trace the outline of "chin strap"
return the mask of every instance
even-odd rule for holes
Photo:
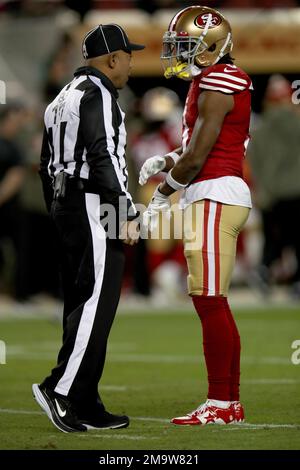
[[[188,80],[192,80],[193,78],[201,73],[201,71],[196,65],[192,64],[188,65],[187,63],[182,63],[178,62],[177,65],[171,67],[167,67],[164,74],[165,78],[170,78],[175,75],[176,76],[181,79]]]

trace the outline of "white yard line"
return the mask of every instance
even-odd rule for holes
[[[125,363],[150,363],[157,364],[155,363],[164,364],[197,364],[205,362],[203,358],[196,355],[150,354],[114,353],[113,350],[108,353],[108,362]],[[36,351],[32,351],[25,347],[24,346],[15,344],[7,347],[7,359],[16,357],[20,360],[49,360],[54,359],[54,354],[50,352]],[[265,356],[261,357],[253,356],[242,356],[241,362],[245,364],[258,364],[280,365],[284,366],[292,363],[291,362],[289,357]]]
[[[138,436],[119,434],[104,434],[105,430],[103,430],[103,434],[95,434],[94,432],[88,431],[88,434],[84,433],[76,433],[76,437],[89,438],[91,437],[96,438],[101,438],[101,439],[105,438],[114,439],[118,439],[123,440],[121,439],[130,440],[135,440],[133,441],[142,440],[155,440],[160,438],[158,437],[154,437]]]
[[[157,418],[151,417],[131,417],[132,420],[147,422],[154,422],[166,424],[164,423],[170,423],[170,419]]]
[[[59,348],[61,347],[61,343],[57,341],[49,342],[37,342],[31,341],[29,345],[25,345],[21,343],[11,344],[7,345],[7,352],[13,355],[17,355],[26,352],[39,354],[40,352],[47,353],[56,353]],[[130,353],[135,351],[137,347],[137,344],[133,342],[111,342],[108,346],[107,350],[113,353],[121,353],[125,352]]]
[[[19,409],[14,409],[0,408],[0,414],[10,414],[31,415],[43,415],[46,413],[38,411],[34,411]],[[149,421],[163,423],[168,423],[171,421],[168,419],[157,418],[151,417],[131,417],[129,418],[133,420],[146,421],[144,422]]]
[[[227,430],[227,431],[234,430],[240,430],[271,429],[278,429],[282,428],[295,429],[300,429],[300,424],[281,424],[265,423],[261,424],[247,423],[242,424],[226,426],[218,426],[218,429]],[[0,413],[7,414],[33,415],[44,415],[44,412],[26,410],[18,409],[4,409],[0,408]],[[170,423],[170,419],[157,418],[153,417],[131,417],[132,421],[155,422],[165,424]],[[135,438],[135,436],[128,436],[128,438]],[[144,439],[149,439],[145,437],[138,437]],[[109,435],[105,434],[107,438]],[[111,436],[115,437],[115,435],[111,435]]]
[[[41,302],[38,304],[21,304],[10,301],[6,302],[0,299],[0,321],[14,321],[27,319],[36,320],[44,320],[59,323],[61,322],[62,312],[63,307],[61,303],[53,303]],[[130,316],[167,315],[173,316],[176,315],[196,315],[190,300],[187,295],[183,300],[168,301],[168,305],[157,305],[144,299],[138,301],[122,298],[118,310],[118,314]],[[274,301],[266,302],[255,296],[251,291],[247,290],[247,295],[231,295],[229,298],[232,307],[242,312],[244,311],[256,313],[262,310],[283,310],[299,312],[300,307],[300,302],[293,302],[287,298],[274,299]]]
[[[298,424],[273,424],[267,423],[261,424],[243,423],[243,424],[224,426],[224,430],[229,431],[244,430],[271,429],[280,429],[284,428],[293,429],[299,429],[300,431],[300,423]]]
[[[286,378],[288,379],[264,378],[255,378],[253,379],[245,379],[242,381],[242,385],[295,385],[300,384],[300,379],[292,379]],[[142,391],[150,388],[148,385],[129,386],[113,385],[101,385],[100,387],[102,391],[122,392],[133,391]],[[159,384],[154,384],[154,386],[159,386]]]
[[[128,362],[145,363],[176,364],[181,363],[196,364],[203,363],[204,359],[201,357],[197,357],[197,355],[164,355],[142,354],[117,354],[111,353],[108,357],[108,362]],[[267,356],[263,357],[249,356],[242,356],[241,363],[252,364],[286,365],[291,364],[290,357],[277,357]]]
[[[101,385],[101,390],[104,391],[120,392],[124,392],[128,391],[129,388],[126,386],[108,385]]]
[[[244,379],[241,384],[248,385],[295,385],[300,384],[300,379],[286,378],[287,379],[265,378],[256,378],[252,379]],[[111,385],[101,385],[101,390],[106,391],[119,392],[136,391],[140,391],[148,389],[148,385],[131,386]],[[158,385],[160,384],[155,384]]]
[[[300,384],[300,379],[277,379],[265,378],[261,378],[259,379],[246,379],[242,381],[242,384],[246,384],[265,385],[289,385]]]
[[[34,411],[18,409],[10,409],[0,408],[0,415],[1,413],[6,414],[14,414],[31,415],[43,415],[46,413],[38,411]]]

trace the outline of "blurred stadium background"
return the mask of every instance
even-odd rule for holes
[[[1,410],[25,408],[24,425],[35,433],[35,420],[39,420],[42,432],[44,421],[34,414],[29,428],[26,423],[26,410],[36,410],[30,398],[30,386],[53,362],[60,335],[61,292],[52,229],[45,210],[38,174],[43,112],[47,104],[72,77],[73,70],[82,63],[80,41],[85,33],[96,24],[114,22],[123,26],[133,40],[147,45],[145,51],[134,56],[132,77],[121,94],[122,106],[127,115],[128,155],[131,188],[137,202],[148,202],[157,180],[142,190],[136,185],[138,171],[145,158],[176,148],[180,135],[180,119],[188,84],[179,80],[164,80],[159,57],[162,37],[173,14],[179,9],[198,2],[173,0],[53,0],[0,1],[0,307],[0,339],[7,343],[7,366],[0,366],[0,374],[5,383],[0,402]],[[297,101],[300,73],[300,0],[208,0],[202,4],[220,9],[232,23],[236,64],[248,71],[254,83],[252,133],[245,173],[252,190],[254,207],[247,225],[239,240],[237,265],[234,272],[231,300],[237,310],[243,336],[250,341],[245,378],[248,384],[246,395],[251,412],[256,409],[257,422],[291,426],[288,442],[280,435],[266,439],[266,448],[298,448],[292,436],[299,422],[299,369],[290,362],[292,340],[299,338],[300,280],[300,233],[299,229],[300,201],[300,116]],[[153,409],[149,413],[159,419],[173,414],[173,408],[168,409],[168,391],[177,389],[176,369],[190,367],[189,377],[198,375],[198,366],[184,355],[199,354],[189,349],[188,335],[178,349],[179,333],[186,326],[193,332],[192,308],[186,293],[186,269],[180,240],[142,242],[134,249],[129,249],[120,310],[129,312],[130,331],[124,318],[118,321],[113,334],[113,352],[126,365],[127,375],[120,376],[114,358],[104,380],[107,392],[121,392],[119,383],[140,387],[134,378],[136,367],[129,345],[145,336],[149,376],[143,378],[145,387],[149,381]],[[24,442],[16,437],[20,416],[2,412],[0,418],[15,426],[10,439],[3,440],[3,448],[50,448],[52,440]],[[172,448],[172,442],[178,442],[176,448],[195,448],[196,440],[180,442],[179,433],[166,436],[165,444],[156,444],[155,419],[149,439],[148,448]],[[254,448],[261,445],[266,435],[256,433],[258,439],[247,443],[225,439],[223,448]],[[279,404],[290,398],[298,410],[298,416],[276,413]],[[151,362],[153,351],[166,356],[166,364],[171,364],[168,374]],[[187,382],[182,389],[191,405],[198,381]],[[152,344],[151,328],[158,335],[158,324],[162,325],[157,345]],[[134,355],[143,358],[144,343],[135,347]],[[141,417],[149,411],[141,393]],[[9,195],[3,203],[1,192],[5,180]],[[11,165],[2,157],[7,149],[8,141]],[[211,433],[206,448],[212,448],[216,439]],[[163,398],[159,408],[154,404],[157,393]],[[140,436],[146,424],[137,418]],[[78,444],[71,440],[67,448],[78,448]],[[161,315],[148,318],[155,308]],[[27,360],[30,372],[23,374]],[[52,447],[63,448],[64,440]],[[38,357],[40,344],[45,354]],[[269,406],[275,420],[266,413]],[[264,409],[263,418],[258,411],[262,405]],[[253,397],[259,387],[257,403]],[[16,395],[7,399],[12,389]],[[43,321],[32,320],[42,315]],[[263,398],[271,393],[270,401]],[[177,329],[171,334],[174,322]],[[90,440],[87,448],[94,448]],[[117,440],[111,448],[121,444]],[[261,329],[258,337],[256,327]],[[142,374],[142,363],[138,370]]]
[[[188,84],[180,80],[165,81],[160,62],[161,37],[176,9],[195,3],[194,1],[160,0],[63,1],[11,0],[0,2],[0,64],[2,88],[5,92],[5,103],[0,105],[1,137],[13,143],[10,169],[15,170],[9,181],[11,196],[4,204],[0,199],[1,228],[0,235],[0,294],[4,311],[50,304],[61,298],[52,232],[45,211],[38,174],[39,156],[43,113],[46,105],[71,78],[73,70],[82,63],[80,43],[84,33],[96,24],[111,22],[121,23],[131,37],[147,46],[143,54],[134,55],[133,74],[126,89],[121,92],[122,105],[127,114],[128,152],[131,185],[137,201],[147,203],[157,180],[145,190],[138,189],[136,176],[143,160],[154,154],[164,153],[177,146],[180,136],[180,117]],[[245,164],[247,179],[252,188],[255,206],[247,226],[239,241],[238,260],[234,276],[232,293],[244,303],[270,299],[277,301],[297,301],[300,297],[299,275],[300,237],[296,230],[297,213],[300,209],[300,159],[299,136],[300,116],[297,104],[292,104],[291,95],[300,71],[300,11],[295,0],[283,1],[234,0],[214,1],[208,0],[208,5],[220,8],[232,22],[235,46],[233,52],[237,63],[251,75],[255,89],[253,96],[252,152]],[[148,301],[160,306],[164,302],[168,305],[185,300],[185,264],[180,243],[173,241],[141,243],[135,251],[129,250],[123,293],[128,302],[144,304]],[[290,224],[283,220],[282,212],[286,213],[286,200],[290,209]],[[0,176],[3,184],[8,168],[3,161]]]

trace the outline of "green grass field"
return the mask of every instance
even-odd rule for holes
[[[41,381],[54,364],[60,342],[61,328],[59,324],[43,319],[16,320],[0,319],[0,338],[7,344],[7,363],[0,366],[0,449],[56,449],[139,450],[170,449],[174,450],[211,449],[300,449],[300,365],[293,365],[291,361],[292,350],[291,345],[295,339],[300,339],[300,309],[265,309],[236,311],[236,317],[240,330],[243,344],[241,392],[247,415],[247,423],[242,425],[195,427],[176,427],[168,423],[171,417],[184,414],[199,405],[206,397],[206,376],[202,356],[202,343],[199,321],[192,310],[181,312],[137,312],[118,315],[112,330],[101,393],[105,404],[111,412],[128,414],[131,418],[131,426],[123,430],[92,431],[80,434],[65,434],[57,431],[32,398],[31,383]]]

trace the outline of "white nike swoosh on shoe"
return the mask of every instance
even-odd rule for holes
[[[60,417],[64,417],[66,414],[66,410],[62,410],[57,400],[55,398],[55,402],[57,409],[58,413]]]
[[[232,69],[228,69],[226,68],[228,67],[224,68],[224,72],[236,73],[238,70]]]

